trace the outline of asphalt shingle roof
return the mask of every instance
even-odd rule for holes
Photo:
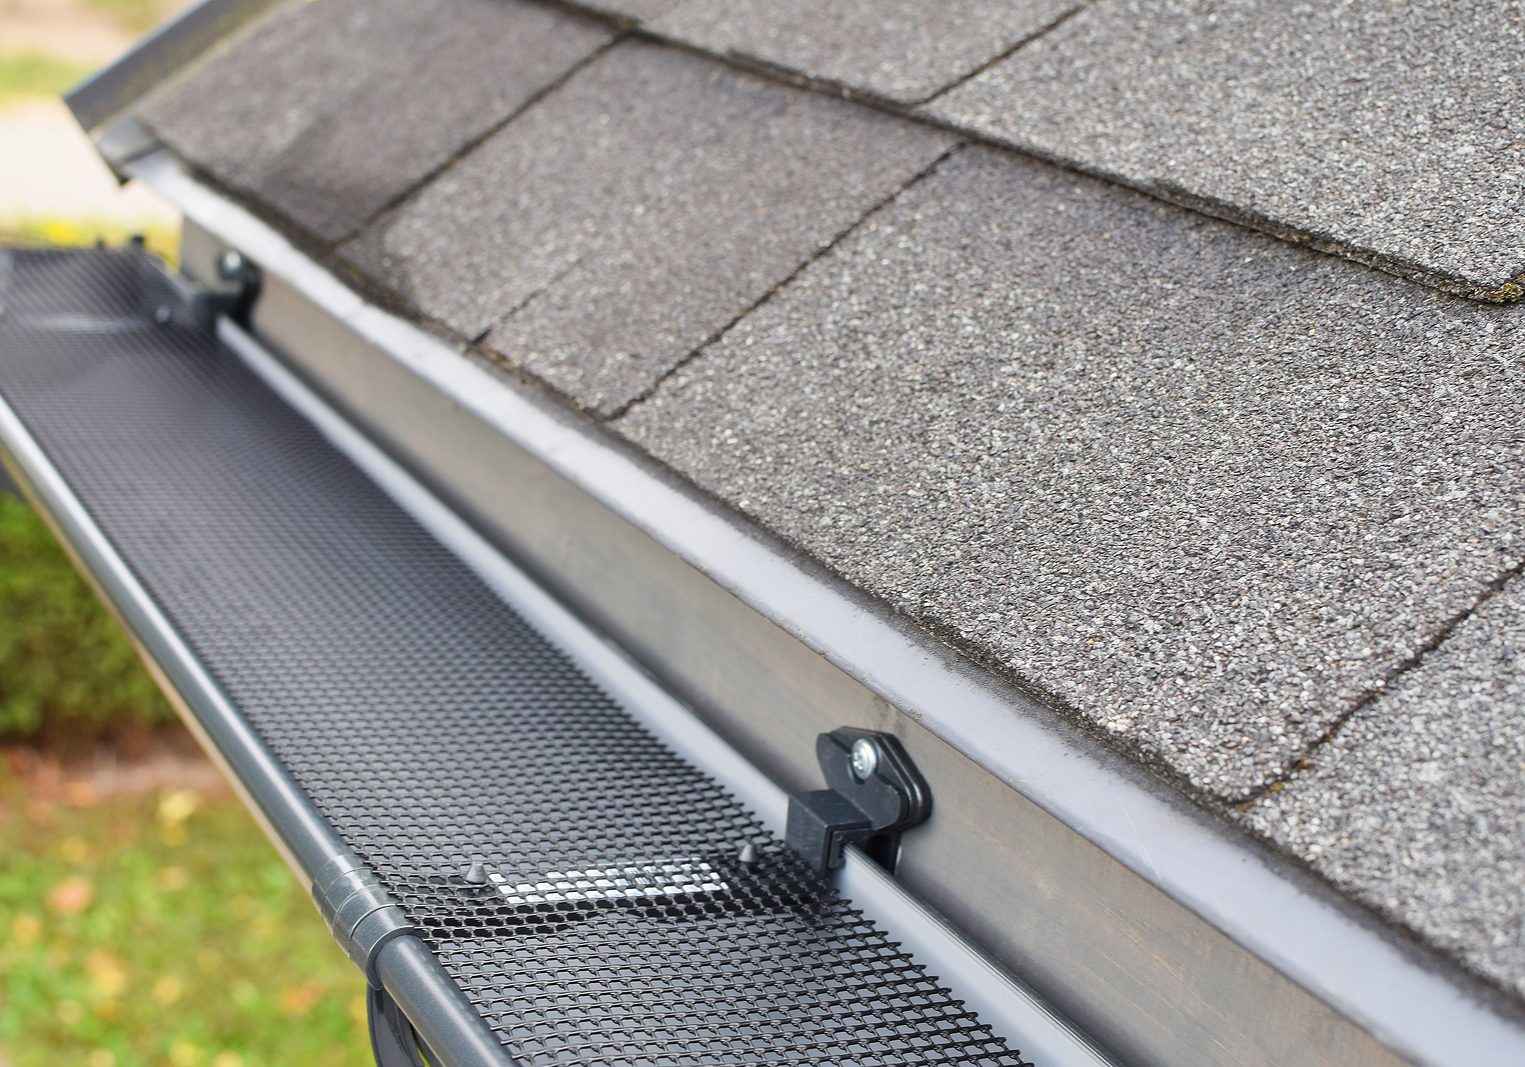
[[[979,148],[963,151],[874,217],[617,423],[622,433],[907,614],[927,622],[1212,794],[1236,800],[1269,783],[1518,559],[1525,540],[1525,379],[1514,370],[1525,347],[1525,320],[1505,309],[1459,300],[1047,166]]]
[[[933,104],[936,114],[1019,147],[1226,215],[1303,235],[1396,269],[1434,276],[1475,294],[1518,295],[1525,267],[1525,131],[1517,116],[1525,88],[1525,4],[1418,0],[1402,3],[1288,3],[1283,0],[1099,0],[1078,15]]]
[[[957,41],[899,49],[850,28],[860,6],[609,0],[627,16],[656,18],[640,40],[542,5],[482,0],[319,0],[289,7],[148,103],[142,114],[193,165],[307,232],[313,253],[358,269],[405,305],[543,382],[743,513],[1226,811],[1244,800],[1243,824],[1503,987],[1525,995],[1522,937],[1521,593],[1494,594],[1525,557],[1525,308],[1448,295],[1432,283],[1495,297],[1525,262],[1518,5],[1287,5],[1264,0],[1095,2],[930,105],[962,126],[1066,162],[1069,168],[957,137],[922,120],[742,72],[728,61],[650,40],[666,33],[888,97],[947,88],[1012,42],[1016,23],[959,19],[985,7],[884,0],[884,19],[951,19]],[[1253,230],[1122,187],[1131,184],[1256,225]]]
[[[673,49],[635,41],[619,44],[491,139],[394,215],[378,222],[346,254],[425,312],[470,338],[486,334],[487,345],[593,410],[609,414],[643,393],[855,221],[936,159],[954,141],[950,134],[784,88]]]
[[[852,0],[825,5],[816,0],[685,0],[652,22],[652,30],[718,53],[743,57],[807,76],[851,86],[871,94],[906,103],[918,103],[968,75],[1077,8],[1083,0],[906,0],[888,4],[880,0]]]
[[[611,39],[608,27],[540,5],[478,0],[323,0],[285,7],[251,34],[151,102],[141,115],[164,141],[229,187],[253,195],[326,241],[340,240]]]
[[[1334,882],[1525,998],[1525,914],[1520,886],[1525,885],[1525,732],[1520,725],[1525,702],[1525,582],[1516,578],[1380,699],[1362,709],[1312,758],[1313,766],[1251,807],[1243,820],[1258,832],[1304,859]]]

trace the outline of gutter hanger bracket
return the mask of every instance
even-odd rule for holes
[[[161,270],[176,299],[196,326],[205,330],[213,330],[218,319],[225,317],[241,325],[247,325],[250,311],[259,292],[261,273],[258,267],[236,251],[228,251],[217,263],[218,284],[214,286],[198,284],[174,270]],[[153,312],[159,321],[166,322],[175,316],[167,305]],[[142,239],[135,236],[132,240],[135,246],[142,247]]]
[[[843,727],[817,737],[816,752],[829,789],[790,795],[786,834],[787,844],[820,874],[842,866],[844,846],[860,844],[868,855],[887,870],[893,871],[898,854],[900,833],[929,817],[932,800],[928,785],[895,737],[881,732]]]

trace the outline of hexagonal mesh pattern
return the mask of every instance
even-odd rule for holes
[[[342,837],[383,879],[444,965],[514,1056],[526,1063],[675,1064],[1020,1064],[1019,1060],[933,978],[801,865],[716,783],[662,746],[216,341],[183,320],[155,324],[164,284],[141,252],[0,254],[0,390],[185,640]],[[757,845],[757,863],[736,859],[744,842]]]

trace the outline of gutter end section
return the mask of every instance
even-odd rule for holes
[[[119,168],[155,147],[143,126],[127,116],[131,107],[148,92],[176,74],[215,45],[271,6],[276,0],[200,0],[149,33],[124,54],[68,91],[63,99],[82,129],[92,137],[104,159],[123,178]]]

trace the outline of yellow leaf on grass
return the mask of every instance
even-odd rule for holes
[[[223,1051],[216,1055],[212,1062],[212,1067],[243,1067],[243,1059],[238,1053],[231,1051]]]
[[[42,929],[42,924],[36,916],[28,913],[22,913],[13,920],[11,926],[11,935],[14,942],[21,945],[26,945],[36,942],[40,936]]]
[[[86,960],[85,969],[93,990],[103,998],[119,998],[126,990],[128,982],[126,967],[120,958],[106,951],[99,950],[90,952]]]
[[[162,826],[182,825],[200,807],[200,798],[194,791],[186,789],[176,789],[165,793],[159,800],[157,815]]]
[[[184,1038],[177,1038],[171,1045],[169,1049],[169,1058],[174,1067],[196,1067],[203,1062],[204,1052],[199,1046]]]
[[[83,862],[89,856],[89,848],[85,841],[75,835],[62,839],[58,846],[59,855],[67,862],[75,864]]]
[[[153,999],[161,1006],[170,1006],[180,999],[184,991],[183,983],[173,976],[163,976],[156,981],[153,988]]]

